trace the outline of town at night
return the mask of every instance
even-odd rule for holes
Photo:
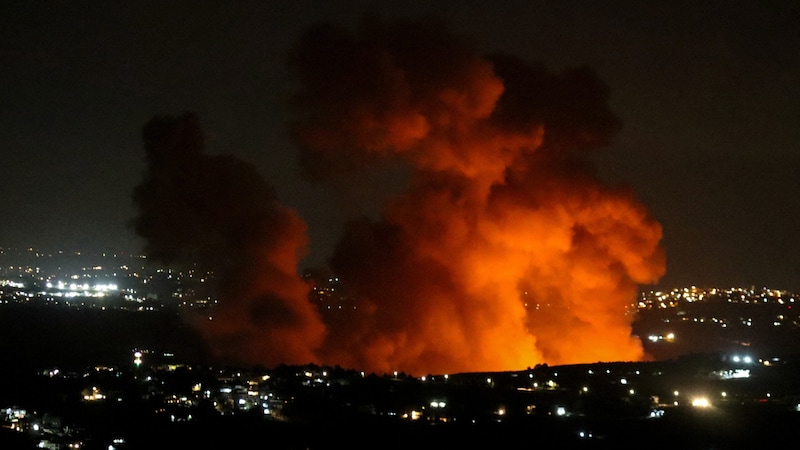
[[[235,448],[268,446],[272,448],[394,448],[511,447],[526,444],[549,448],[575,445],[585,448],[690,448],[745,448],[790,439],[800,418],[800,315],[797,311],[798,293],[766,288],[680,288],[668,292],[644,291],[630,307],[632,327],[649,357],[639,361],[597,361],[560,365],[537,364],[508,371],[446,373],[372,372],[356,367],[318,364],[236,365],[215,362],[197,335],[186,323],[186,317],[211,314],[217,300],[206,284],[214,283],[214,273],[181,272],[150,264],[144,256],[2,248],[0,298],[4,381],[0,391],[1,442],[14,448],[90,449],[174,447],[187,448]],[[306,272],[310,300],[322,315],[352,315],[345,279]]]
[[[792,444],[800,427],[800,87],[800,6],[795,0],[672,2],[561,0],[505,0],[499,3],[462,0],[139,1],[135,2],[1,2],[0,12],[0,235],[0,449],[102,450],[168,448],[384,449],[507,448],[753,449]]]

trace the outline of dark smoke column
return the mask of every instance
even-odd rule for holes
[[[438,22],[386,21],[368,17],[353,31],[325,24],[310,29],[296,44],[288,62],[297,82],[291,130],[302,155],[307,174],[321,183],[359,183],[358,171],[367,171],[375,161],[401,161],[410,171],[407,189],[386,205],[381,218],[352,221],[331,258],[331,267],[357,292],[356,311],[346,320],[331,324],[323,352],[342,364],[379,371],[400,370],[436,373],[460,371],[515,370],[541,362],[557,364],[643,358],[641,343],[632,335],[626,307],[634,301],[638,283],[654,283],[665,271],[660,226],[630,192],[609,188],[598,179],[582,154],[608,144],[621,125],[607,105],[608,91],[590,70],[578,69],[556,74],[506,55],[484,56]]]
[[[293,210],[279,204],[271,187],[251,166],[232,156],[205,154],[202,132],[197,117],[191,113],[177,117],[162,117],[151,120],[143,129],[147,168],[143,182],[135,188],[133,199],[140,212],[134,223],[136,232],[145,239],[147,256],[168,264],[182,265],[197,264],[214,272],[219,283],[220,303],[211,314],[195,321],[216,357],[226,362],[259,364],[304,363],[316,361],[314,351],[323,339],[324,327],[307,297],[308,287],[297,274],[297,264],[307,247],[306,226]]]

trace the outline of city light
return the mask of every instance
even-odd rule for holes
[[[94,385],[89,392],[89,393],[83,395],[83,399],[86,401],[97,401],[106,399],[106,395],[100,392],[98,388]]]
[[[87,402],[83,408],[118,408],[140,407],[145,400],[130,393],[147,391],[147,413],[159,415],[165,423],[220,416],[259,418],[268,421],[293,421],[292,415],[323,397],[331,400],[330,414],[416,419],[442,428],[454,423],[515,422],[524,415],[526,421],[555,420],[570,428],[573,438],[587,439],[599,436],[584,428],[594,414],[604,415],[610,410],[601,403],[613,391],[615,401],[622,401],[634,420],[667,417],[680,421],[682,407],[719,411],[721,416],[732,414],[733,407],[750,403],[795,412],[800,406],[795,397],[762,383],[795,364],[793,357],[764,352],[754,338],[743,339],[735,334],[736,329],[762,330],[779,321],[781,333],[800,328],[793,296],[758,290],[713,290],[691,289],[674,294],[662,293],[657,303],[643,299],[632,304],[644,311],[652,307],[665,319],[639,335],[643,345],[671,352],[692,344],[695,337],[679,324],[725,328],[737,345],[736,350],[716,353],[711,360],[702,362],[703,371],[677,370],[683,364],[691,368],[692,360],[673,360],[589,363],[574,367],[542,364],[520,367],[518,372],[485,372],[414,376],[405,367],[392,366],[380,375],[358,369],[342,380],[342,369],[313,365],[299,366],[289,375],[260,366],[252,371],[231,368],[207,373],[210,368],[180,364],[181,354],[125,345],[118,359],[129,363],[118,366],[93,361],[84,371],[45,364],[35,370],[42,382],[74,387],[62,397]],[[135,311],[155,305],[156,311],[174,307],[191,295],[184,290],[165,293],[174,304],[153,301],[157,277],[130,289],[103,272],[110,268],[128,276],[126,283],[144,281],[150,272],[130,265],[125,273],[115,264],[90,266],[86,273],[53,276],[42,271],[33,282],[22,282],[0,272],[0,305],[28,302],[62,308],[94,308],[98,315],[106,305],[111,310]],[[36,433],[36,438],[63,431],[66,426],[44,420],[46,412],[29,407],[27,417],[22,408],[0,409],[0,426],[18,433]],[[724,303],[761,309],[780,306],[780,311],[758,314],[747,311],[735,316],[699,308],[726,295]],[[490,401],[470,402],[448,390],[466,387]],[[91,441],[62,438],[58,448],[85,446]],[[182,282],[195,275],[162,270],[161,275]],[[357,392],[366,385],[372,395],[352,395],[339,402],[338,392]],[[109,449],[123,449],[126,443],[107,440],[93,443]],[[389,392],[376,397],[382,376],[391,387]],[[211,311],[184,311],[205,319]],[[684,378],[687,373],[702,373],[702,379]],[[53,448],[54,442],[41,440],[42,448]],[[180,387],[173,384],[176,377],[183,380]],[[216,299],[203,295],[212,306]],[[384,397],[392,401],[369,401]],[[97,277],[89,278],[88,272],[96,272]],[[402,392],[399,399],[389,397]],[[694,394],[709,392],[709,397]]]
[[[751,364],[753,361],[752,357],[748,355],[744,356],[735,355],[732,357],[732,361],[738,363]]]

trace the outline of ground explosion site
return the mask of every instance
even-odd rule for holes
[[[171,264],[199,264],[217,273],[220,300],[212,316],[192,320],[213,352],[223,360],[247,364],[322,363],[378,372],[438,373],[515,370],[541,363],[561,364],[646,358],[639,339],[631,335],[631,317],[625,311],[635,299],[639,285],[656,282],[666,270],[661,227],[631,191],[602,183],[585,155],[607,146],[622,126],[608,105],[609,89],[590,69],[578,68],[552,73],[542,65],[500,53],[486,55],[438,21],[396,21],[368,18],[352,29],[329,24],[314,26],[299,38],[286,60],[294,83],[287,108],[290,135],[298,149],[303,176],[332,190],[344,183],[370,189],[363,174],[389,163],[399,165],[408,176],[403,189],[385,204],[380,218],[353,217],[329,260],[330,270],[345,280],[355,297],[355,309],[345,317],[325,319],[309,301],[309,285],[298,275],[298,266],[310,245],[307,225],[292,206],[280,203],[270,183],[251,165],[234,156],[207,154],[197,115],[159,116],[144,125],[143,136],[148,168],[133,195],[138,214],[133,223],[149,257]]]

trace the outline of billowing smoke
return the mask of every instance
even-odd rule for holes
[[[386,204],[379,219],[353,218],[330,258],[330,269],[344,280],[354,296],[355,309],[320,317],[308,298],[309,287],[297,273],[307,244],[306,226],[293,210],[279,204],[271,188],[252,167],[233,157],[206,154],[196,116],[155,118],[143,129],[148,171],[133,195],[140,212],[135,229],[147,241],[147,254],[167,263],[200,263],[217,274],[220,302],[210,319],[197,323],[215,352],[233,361],[267,364],[317,362],[379,372],[398,370],[414,373],[514,370],[544,362],[550,364],[643,359],[642,343],[630,334],[632,317],[626,314],[640,284],[653,283],[665,272],[660,227],[630,191],[603,185],[584,155],[609,144],[621,125],[608,106],[608,88],[588,69],[572,69],[557,73],[506,55],[481,56],[472,45],[435,22],[394,22],[371,19],[363,21],[355,31],[328,25],[315,26],[302,36],[290,54],[289,65],[296,84],[292,97],[291,134],[299,149],[305,174],[323,186],[381,189],[364,183],[372,169],[385,164],[403,165],[409,176],[399,195]]]
[[[621,126],[607,105],[608,89],[586,68],[554,73],[506,55],[481,56],[472,46],[437,23],[392,22],[366,19],[354,32],[331,25],[315,26],[299,40],[288,61],[297,83],[293,98],[292,135],[298,144],[306,173],[323,184],[343,179],[356,184],[375,162],[397,160],[409,167],[410,179],[404,192],[387,205],[380,220],[358,219],[349,224],[331,259],[331,269],[348,283],[356,295],[356,309],[343,320],[329,320],[327,338],[318,351],[324,361],[378,371],[442,372],[517,369],[543,362],[555,364],[643,358],[641,343],[631,335],[631,318],[625,310],[634,299],[638,284],[655,282],[665,271],[660,226],[630,192],[603,185],[584,158],[584,153],[607,145]]]
[[[134,201],[140,212],[134,223],[137,233],[145,239],[147,255],[157,260],[180,266],[198,264],[205,270],[212,270],[218,283],[220,302],[211,314],[195,321],[215,356],[221,360],[234,363],[306,363],[317,359],[313,352],[323,341],[324,327],[317,312],[307,300],[308,287],[297,275],[297,265],[307,247],[306,226],[293,210],[279,204],[271,187],[251,166],[232,156],[206,154],[198,118],[191,113],[180,116],[155,118],[143,128],[147,167],[143,182],[134,189]]]

